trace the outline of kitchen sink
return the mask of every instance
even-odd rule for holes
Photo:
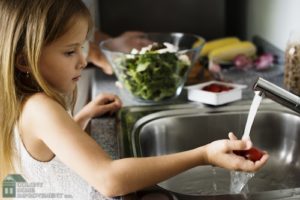
[[[199,166],[182,173],[163,182],[158,183],[156,187],[171,194],[172,199],[292,199],[300,198],[300,115],[278,104],[271,101],[263,101],[259,108],[253,124],[250,137],[254,145],[259,148],[268,151],[270,158],[265,166],[259,171],[255,175],[244,188],[240,194],[234,194],[230,192],[230,171],[216,167],[210,166]],[[221,107],[204,107],[199,104],[172,105],[166,106],[133,107],[125,108],[120,112],[119,119],[119,144],[122,157],[143,157],[163,155],[192,149],[211,142],[215,140],[227,138],[228,132],[233,131],[238,137],[242,136],[247,118],[251,102],[245,101]]]

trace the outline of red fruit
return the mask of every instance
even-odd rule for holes
[[[237,150],[233,151],[235,154],[243,157],[246,159],[248,159],[254,162],[261,159],[264,153],[260,150],[258,148],[252,147],[251,149],[247,150]]]

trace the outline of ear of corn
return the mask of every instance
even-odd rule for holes
[[[232,44],[231,44],[215,49],[209,53],[208,58],[209,56],[209,60],[215,60],[228,61],[232,61],[237,55],[242,54],[249,57],[254,56],[256,53],[256,49],[255,45],[251,42],[247,41],[243,41],[245,42],[240,42]]]
[[[236,37],[225,37],[227,38],[222,38],[213,40],[206,42],[201,52],[200,51],[200,56],[206,56],[212,51],[215,49],[222,47],[226,45],[232,44],[240,42],[240,40]]]

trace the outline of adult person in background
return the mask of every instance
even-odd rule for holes
[[[97,0],[83,0],[90,12],[94,22],[94,30],[91,32],[95,33],[90,37],[89,42],[85,44],[87,45],[85,46],[87,53],[87,61],[102,69],[104,73],[108,74],[109,75],[113,74],[113,72],[112,68],[101,51],[99,45],[101,41],[112,38],[111,37],[111,36],[101,31],[98,26],[99,26],[99,17]],[[148,44],[148,42],[144,40],[130,40],[131,37],[139,35],[141,35],[144,33],[137,31],[127,31],[129,32],[124,32],[124,33],[117,37],[119,41],[118,40],[118,44],[124,47],[128,46],[128,43],[137,42],[139,43],[137,44],[130,44],[133,46],[138,47],[138,46],[142,47]],[[125,50],[128,51],[128,49]]]

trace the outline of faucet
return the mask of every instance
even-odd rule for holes
[[[278,103],[282,104],[282,105],[287,107],[297,112],[298,113],[300,113],[300,97],[296,95],[291,93],[284,89],[272,83],[271,83],[264,79],[259,77],[255,83],[253,87],[254,90],[259,91],[259,95],[264,95],[269,98],[273,100]]]

